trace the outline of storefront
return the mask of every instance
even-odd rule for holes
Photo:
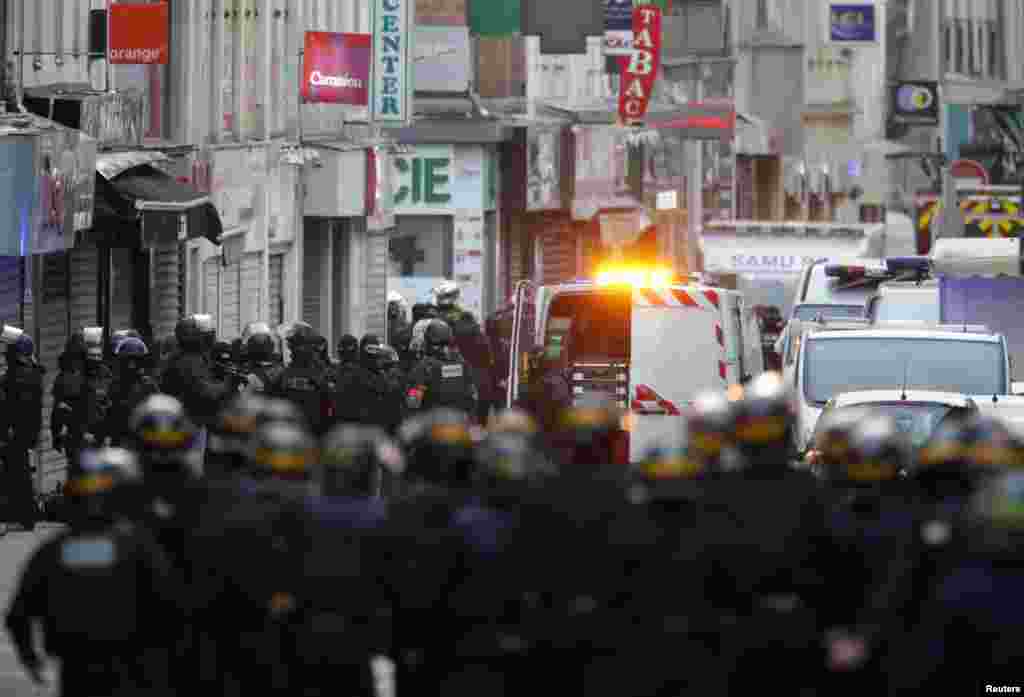
[[[499,229],[497,206],[498,183],[497,150],[491,145],[448,145],[422,144],[404,147],[400,153],[392,156],[395,226],[389,242],[387,290],[401,293],[410,305],[430,299],[432,289],[445,279],[455,280],[460,286],[462,306],[480,318],[492,311],[496,302],[497,244]]]

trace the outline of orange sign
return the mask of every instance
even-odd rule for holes
[[[112,3],[109,8],[109,59],[112,64],[167,64],[169,53],[169,23],[168,4],[164,2],[153,4],[134,3]]]

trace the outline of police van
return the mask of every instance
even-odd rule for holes
[[[555,370],[568,377],[574,404],[594,394],[610,397],[627,413],[616,459],[624,463],[640,460],[652,447],[679,444],[684,411],[698,392],[707,389],[727,389],[763,372],[760,329],[752,308],[746,307],[739,292],[700,284],[677,282],[667,270],[618,268],[601,271],[594,278],[543,287],[524,280],[518,284],[511,309],[512,318],[506,378],[506,405],[524,404],[531,387],[536,391],[540,376]]]

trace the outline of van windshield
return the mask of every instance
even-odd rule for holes
[[[875,389],[899,389],[905,382],[908,388],[979,395],[1005,393],[1005,360],[1001,343],[934,338],[872,337],[823,337],[808,339],[805,356],[804,379],[804,395],[808,402],[821,406],[834,396],[844,392]]]
[[[591,360],[596,361],[628,361],[630,351],[632,297],[630,293],[611,292],[568,294],[554,297],[550,306],[545,335],[545,361],[565,363]]]

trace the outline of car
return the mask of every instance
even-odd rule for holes
[[[795,350],[796,356],[791,379],[798,405],[794,444],[798,453],[806,452],[821,412],[832,399],[843,393],[854,391],[898,389],[950,392],[991,399],[1011,395],[1009,356],[1005,336],[970,325],[926,325],[922,323],[883,323],[866,328],[837,331],[827,328],[806,330]]]
[[[915,450],[923,446],[938,427],[945,422],[967,418],[981,411],[978,403],[970,396],[958,393],[911,389],[907,390],[891,389],[887,390],[867,390],[846,392],[835,396],[825,405],[814,431],[806,457],[808,462],[812,464],[816,461],[816,446],[822,425],[826,423],[829,415],[843,410],[868,408],[872,411],[893,417],[901,431],[909,434],[911,442]]]

